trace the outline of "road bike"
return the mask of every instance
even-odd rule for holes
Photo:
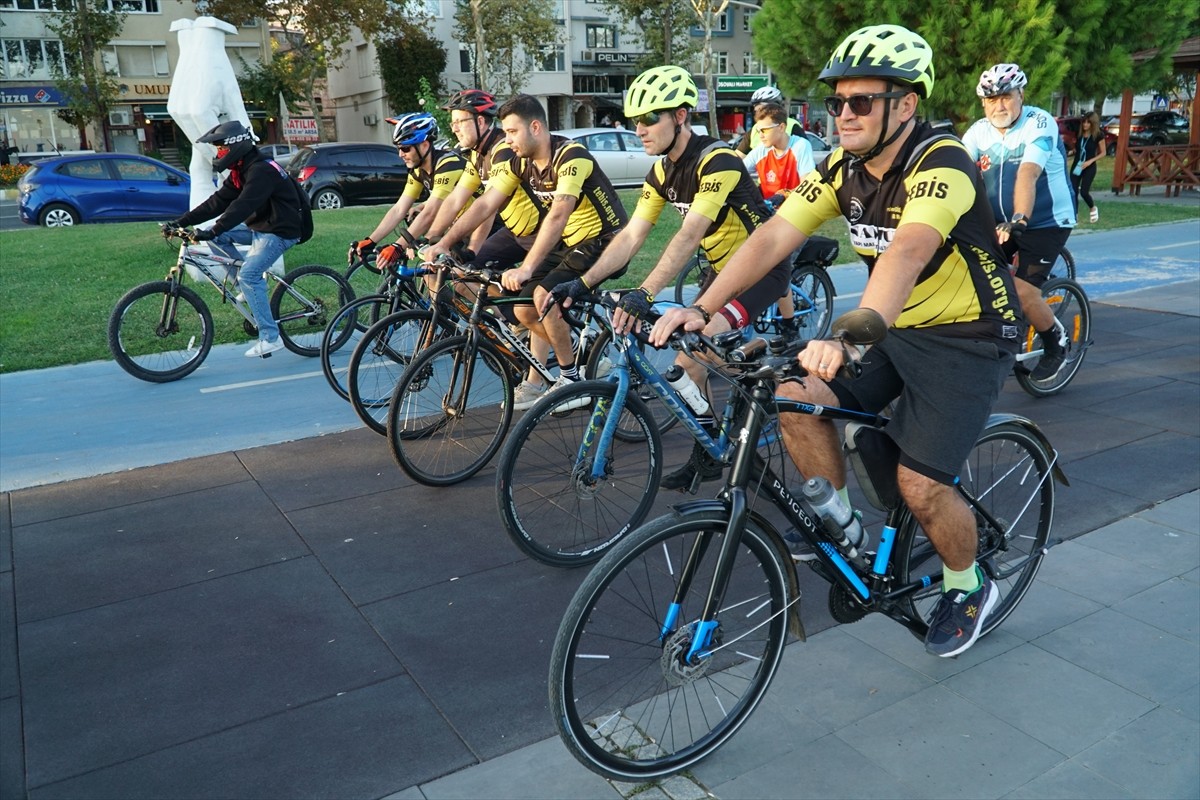
[[[347,275],[364,274],[377,276],[377,284],[362,295],[356,290],[356,298],[342,308],[331,318],[322,338],[320,354],[323,374],[336,395],[350,402],[350,390],[348,383],[351,356],[355,347],[365,336],[367,330],[385,316],[407,309],[427,309],[431,305],[424,283],[415,281],[416,273],[408,269],[406,263],[398,263],[381,270],[376,267],[373,258],[362,259],[353,245],[349,248]],[[355,324],[349,338],[343,335],[348,320],[354,320]]]
[[[108,327],[108,346],[119,366],[134,377],[151,382],[171,382],[192,374],[204,361],[213,345],[214,329],[211,311],[197,292],[184,284],[185,273],[198,282],[206,281],[243,317],[243,331],[255,339],[258,334],[251,311],[237,290],[236,271],[243,265],[242,254],[236,247],[211,242],[198,243],[190,229],[162,225],[162,234],[166,240],[181,240],[177,260],[164,279],[135,286],[119,300],[110,317]],[[330,316],[355,298],[351,287],[340,274],[324,266],[310,265],[297,268],[282,276],[270,271],[265,273],[270,291],[270,310],[279,325],[281,339],[288,350],[302,356],[317,357]],[[350,337],[356,320],[344,317],[344,327],[335,332],[334,339],[343,342]]]
[[[764,696],[779,666],[789,632],[803,640],[796,564],[772,517],[782,517],[814,550],[813,560],[803,562],[830,585],[828,603],[834,620],[845,625],[879,612],[923,639],[941,590],[942,564],[926,534],[901,499],[895,485],[895,451],[888,452],[883,417],[775,398],[775,385],[803,375],[793,355],[772,353],[731,367],[738,414],[726,482],[715,499],[687,502],[625,536],[593,567],[568,606],[553,645],[549,675],[549,701],[556,728],[572,755],[588,768],[609,779],[636,782],[660,778],[687,769],[719,748],[744,725]],[[978,563],[999,591],[999,600],[982,633],[991,632],[1011,614],[1029,588],[1050,545],[1056,481],[1066,483],[1053,448],[1034,423],[1013,415],[993,415],[962,469],[957,490],[973,514],[979,535]],[[878,542],[852,542],[832,517],[818,515],[802,491],[791,489],[755,446],[764,425],[781,413],[802,413],[849,421],[855,473],[868,500],[887,514]],[[865,344],[880,340],[886,329],[878,315],[861,308],[833,323],[842,342]]]
[[[736,407],[727,403],[716,435],[710,434],[664,376],[666,359],[673,363],[675,350],[643,347],[644,333],[653,322],[653,317],[643,323],[643,329],[615,338],[611,370],[604,379],[577,382],[540,398],[513,427],[498,458],[496,480],[499,515],[506,532],[523,552],[536,560],[557,567],[576,567],[596,562],[604,552],[645,519],[657,496],[664,460],[661,432],[669,427],[654,412],[663,409],[673,422],[678,421],[715,459],[722,459],[730,446],[728,437]],[[741,331],[728,331],[713,340],[720,360],[744,358],[745,341]],[[586,299],[611,313],[618,295],[607,293]],[[769,446],[774,432],[768,431],[759,446]]]
[[[795,321],[799,330],[799,339],[806,340],[823,338],[828,331],[832,317],[835,288],[827,270],[837,259],[840,247],[836,240],[819,236],[813,236],[808,238],[793,260],[789,286],[793,301]],[[708,261],[698,253],[677,277],[674,288],[674,301],[681,305],[686,305],[689,294],[686,287],[692,284],[705,287],[716,275]],[[777,304],[772,304],[757,317],[753,325],[753,332],[785,335],[780,324],[782,318]]]
[[[532,304],[532,299],[515,296],[491,296],[489,290],[501,290],[500,269],[456,266],[456,280],[478,287],[463,333],[438,341],[422,349],[405,369],[388,402],[386,431],[391,454],[408,476],[425,485],[446,486],[466,480],[483,468],[497,452],[512,421],[514,389],[529,368],[534,368],[548,385],[556,382],[551,370],[531,353],[526,340],[500,313],[505,306]],[[576,335],[575,364],[586,364],[584,375],[599,368],[587,350],[592,337]],[[582,328],[580,320],[596,318],[588,304],[583,304],[565,317],[571,327]]]

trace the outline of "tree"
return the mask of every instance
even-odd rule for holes
[[[81,147],[88,148],[86,127],[97,121],[101,123],[104,150],[110,150],[107,114],[119,95],[119,86],[104,68],[100,53],[120,34],[126,14],[106,9],[105,4],[95,5],[89,0],[61,0],[55,5],[59,13],[43,16],[46,27],[60,39],[66,70],[56,61],[51,65],[56,87],[67,104],[56,112],[59,117],[79,130]]]
[[[442,78],[447,62],[447,53],[439,41],[433,38],[422,28],[416,25],[405,25],[396,37],[379,43],[376,48],[380,74],[389,109],[398,112],[412,111],[420,107],[422,85],[430,95],[439,96],[443,93]]]
[[[417,0],[199,0],[198,12],[212,15],[235,24],[251,19],[265,19],[283,31],[287,46],[280,51],[295,59],[296,68],[304,77],[306,98],[314,110],[318,107],[314,90],[317,79],[324,75],[327,67],[340,61],[346,45],[357,30],[366,38],[386,37],[395,32],[400,25],[420,15]]]
[[[690,35],[690,28],[696,20],[689,0],[604,0],[604,4],[613,14],[634,25],[641,31],[642,46],[646,54],[638,63],[638,69],[642,70],[659,65],[685,63],[695,55],[696,48]]]
[[[704,33],[701,67],[708,104],[708,129],[715,134],[718,130],[715,99],[716,95],[713,77],[712,52],[712,34],[715,18],[723,13],[727,7],[729,0],[691,0],[692,8],[699,19]]]
[[[474,57],[478,88],[489,89],[499,96],[508,96],[521,92],[532,66],[531,59],[542,57],[562,42],[562,31],[555,19],[555,3],[551,0],[524,0],[520,3],[509,0],[456,0],[455,35],[462,41],[474,41],[475,49]]]
[[[257,61],[250,65],[243,60],[244,67],[239,82],[244,101],[268,109],[276,109],[281,96],[290,107],[304,100],[308,84],[304,65],[294,52],[290,50],[282,53],[277,52],[269,62]],[[278,51],[278,43],[272,41],[272,51]]]

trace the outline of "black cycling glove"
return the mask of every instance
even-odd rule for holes
[[[998,233],[1003,232],[1008,233],[1010,237],[1019,237],[1026,231],[1028,224],[1027,219],[1020,217],[1011,222],[1004,222],[997,225],[996,229]]]
[[[646,288],[640,287],[624,295],[618,303],[618,307],[631,316],[638,319],[643,319],[649,316],[654,298]]]
[[[590,293],[591,290],[581,276],[570,281],[564,282],[557,285],[550,291],[551,300],[555,303],[560,303],[566,299],[570,299],[573,303],[579,300],[580,297]]]
[[[214,239],[216,235],[212,229],[208,228],[209,229],[195,229],[192,234],[192,239],[197,242],[204,241],[209,241]]]

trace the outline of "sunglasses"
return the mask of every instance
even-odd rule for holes
[[[648,127],[656,124],[666,114],[671,113],[666,111],[650,111],[643,114],[630,118],[635,125],[639,124]]]
[[[765,133],[776,128],[780,126],[780,123],[776,123],[769,125],[764,125],[756,126],[756,130],[760,133]]]
[[[835,117],[839,117],[847,103],[855,116],[865,116],[871,113],[874,100],[882,98],[893,99],[902,98],[910,92],[904,91],[892,91],[880,93],[853,95],[847,98],[835,95],[824,98],[825,106],[829,114]]]
[[[417,149],[417,145],[399,145],[398,148],[400,152],[404,153],[408,153]]]

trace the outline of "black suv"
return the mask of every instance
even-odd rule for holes
[[[1173,111],[1163,111],[1149,112],[1131,117],[1129,144],[1136,146],[1175,144],[1187,144],[1189,137],[1189,127],[1187,118]],[[1107,132],[1115,135],[1119,133],[1119,119],[1113,119],[1106,128]]]
[[[287,167],[287,171],[297,178],[307,193],[314,209],[336,209],[346,205],[392,203],[398,199],[403,190],[408,174],[407,167],[393,146],[375,143],[323,143],[305,147],[294,155]]]

